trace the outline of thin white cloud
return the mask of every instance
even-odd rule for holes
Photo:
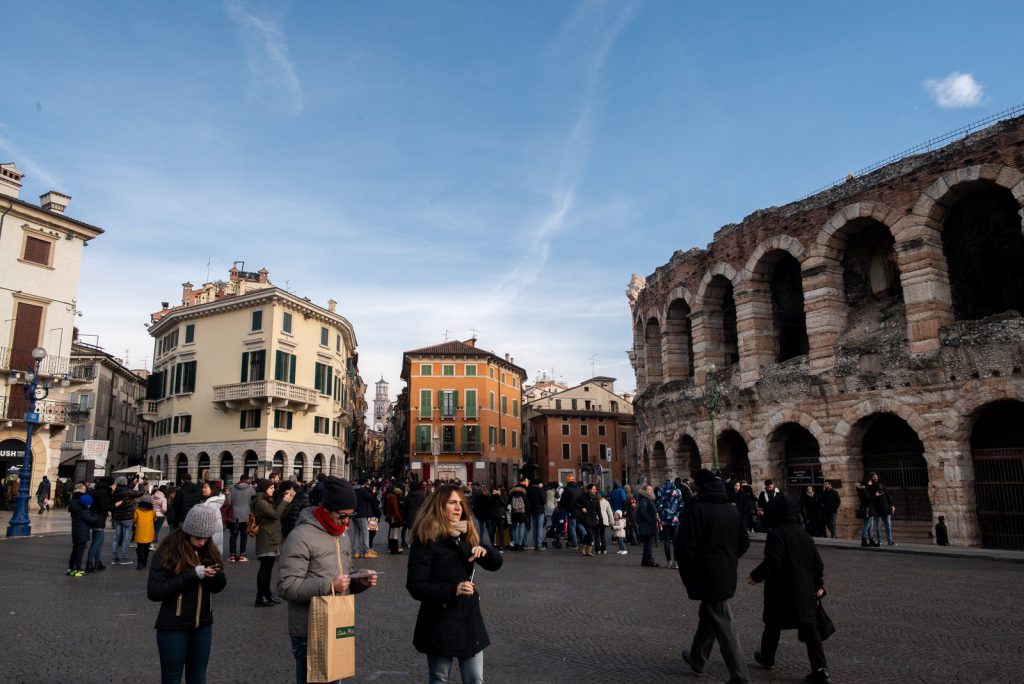
[[[228,0],[225,4],[225,9],[229,17],[241,30],[246,46],[248,64],[252,80],[257,87],[282,88],[287,92],[290,105],[296,114],[302,111],[304,102],[302,86],[290,54],[289,49],[279,22],[259,17],[246,11],[238,0]]]
[[[63,186],[58,178],[47,171],[19,146],[12,142],[6,137],[0,135],[0,152],[5,153],[7,159],[0,159],[3,163],[12,162],[22,171],[26,174],[25,180],[38,181],[48,189],[62,191]]]
[[[924,86],[937,106],[944,109],[956,109],[973,107],[981,105],[983,94],[983,86],[977,82],[972,74],[953,72],[942,79],[930,79],[925,81]]]

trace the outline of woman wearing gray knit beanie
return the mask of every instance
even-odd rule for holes
[[[160,544],[153,558],[148,579],[147,594],[150,600],[162,602],[155,624],[162,682],[180,682],[184,670],[187,682],[204,682],[212,644],[212,594],[221,592],[227,586],[219,552],[210,539],[219,527],[220,512],[212,507],[195,506],[188,513],[181,527],[166,537]]]

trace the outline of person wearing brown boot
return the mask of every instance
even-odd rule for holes
[[[583,554],[587,556],[593,556],[593,544],[596,530],[600,521],[600,504],[597,485],[591,484],[585,488],[584,492],[580,499],[579,504],[582,515],[581,521],[586,531],[586,536],[581,545],[584,550]]]

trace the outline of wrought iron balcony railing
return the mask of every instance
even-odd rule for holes
[[[40,400],[35,403],[36,412],[40,414],[39,422],[46,424],[65,425],[69,424],[69,412],[77,406],[68,402],[49,400]],[[17,421],[24,421],[26,415],[29,411],[30,401],[22,396],[13,395],[0,397],[0,413],[6,420]]]
[[[19,372],[23,373],[34,368],[35,364],[31,354],[31,349],[0,347],[0,371]],[[67,373],[70,366],[70,358],[47,355],[41,362],[39,370],[42,375],[55,375]]]

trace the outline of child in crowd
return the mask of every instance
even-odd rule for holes
[[[66,575],[74,577],[82,577],[85,573],[82,566],[82,562],[85,549],[91,538],[91,532],[92,528],[102,524],[99,518],[90,510],[93,503],[92,495],[82,494],[76,491],[69,505],[69,511],[72,522],[72,542],[73,546],[69,561],[68,569]]]
[[[612,523],[613,534],[618,546],[617,555],[627,555],[625,540],[626,532],[626,521],[623,517],[622,512],[618,510],[614,512],[614,519]]]
[[[156,514],[151,495],[143,495],[133,514],[134,532],[134,540],[136,544],[137,562],[137,571],[146,568],[151,544],[155,541],[155,526]]]

